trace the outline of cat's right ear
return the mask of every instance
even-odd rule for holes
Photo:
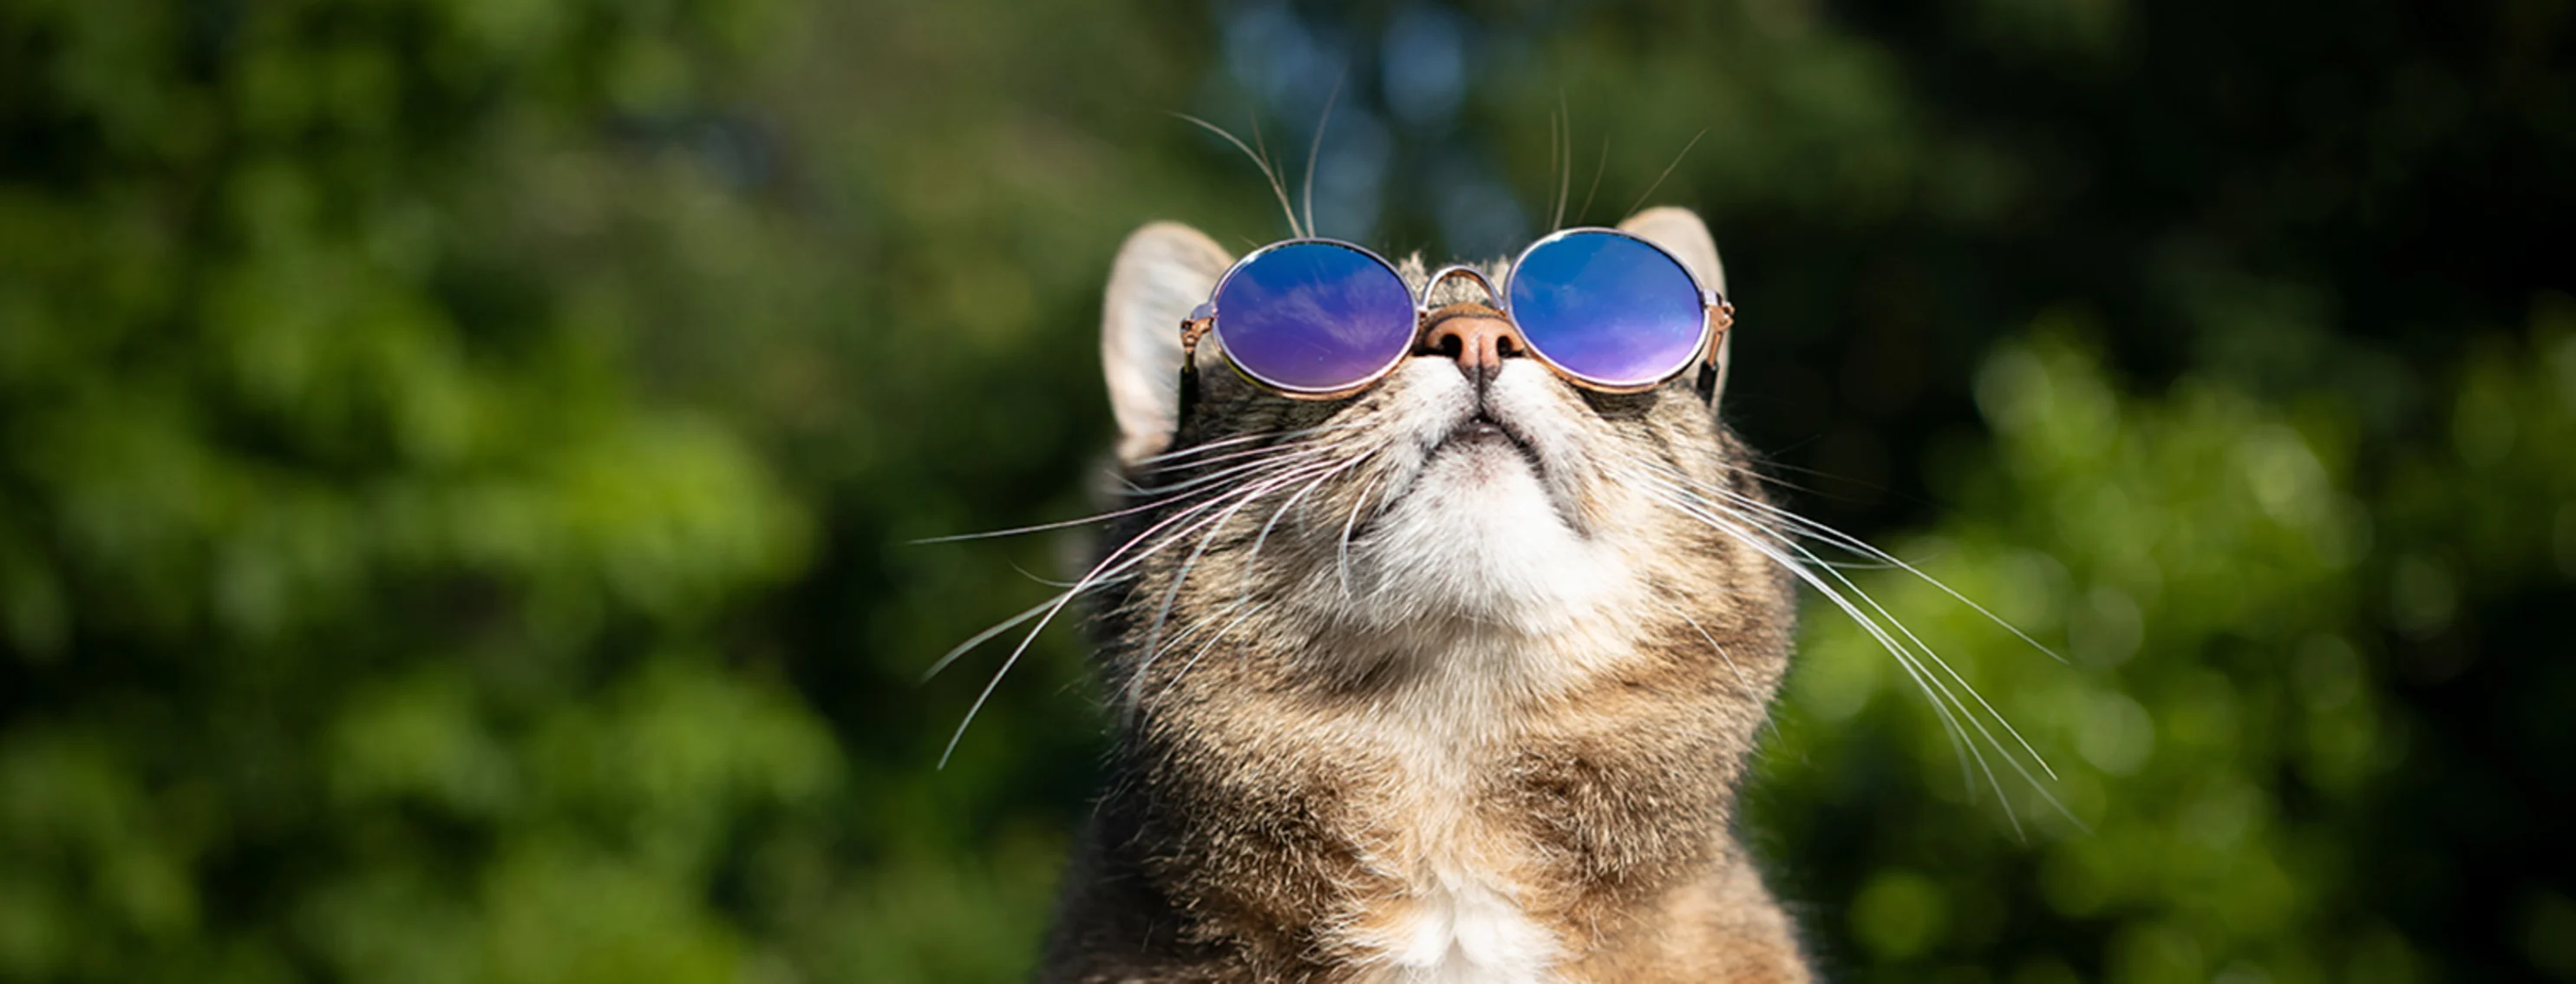
[[[1116,451],[1122,465],[1131,465],[1167,447],[1177,422],[1182,323],[1197,305],[1208,300],[1218,279],[1232,263],[1232,258],[1206,235],[1179,223],[1155,222],[1136,230],[1122,246],[1113,265],[1104,301],[1101,349],[1108,392],[1120,432]]]

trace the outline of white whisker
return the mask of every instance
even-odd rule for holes
[[[1176,494],[1169,497],[1111,511],[1078,518],[996,530],[938,536],[907,541],[908,545],[928,545],[1000,538],[1090,525],[1173,505],[1190,497],[1186,494]]]
[[[1148,663],[1154,658],[1162,628],[1192,570],[1224,527],[1225,522],[1265,494],[1278,488],[1311,478],[1324,480],[1365,460],[1375,452],[1361,453],[1338,465],[1319,470],[1310,468],[1285,477],[1271,479],[1242,497],[1208,525],[1197,546],[1184,561],[1164,594],[1144,644]]]
[[[1299,225],[1297,212],[1290,203],[1286,190],[1277,173],[1264,153],[1259,153],[1229,132],[1203,119],[1184,113],[1175,112],[1171,115],[1201,127],[1229,142],[1248,157],[1252,158],[1270,185],[1286,215],[1292,234],[1301,237],[1306,235]],[[1259,127],[1256,119],[1254,130],[1257,142],[1261,139]]]
[[[1927,673],[1896,640],[1834,587],[1791,558],[1762,543],[1743,530],[1701,513],[1685,500],[1666,497],[1666,501],[1692,517],[1710,525],[1774,561],[1811,586],[1839,608],[1896,659],[1900,666],[1932,700],[1932,705],[1951,737],[1954,751],[1961,753],[1961,769],[1966,773],[1973,757],[1976,772],[1982,772],[2001,798],[2001,785],[1987,762],[1983,750],[1964,740],[1966,731]],[[2007,813],[2017,832],[2021,829],[2006,800]]]
[[[1305,223],[1308,234],[1314,235],[1317,228],[1313,210],[1315,172],[1321,146],[1343,81],[1338,78],[1325,103],[1312,141],[1303,179],[1303,202],[1305,209]]]
[[[1024,636],[981,691],[945,747],[939,761],[939,767],[943,768],[971,723],[1004,678],[1048,624],[1077,596],[1099,583],[1105,575],[1120,573],[1213,520],[1204,519],[1178,532],[1162,536],[1140,551],[1136,551],[1138,545],[1176,524],[1242,496],[1257,494],[1260,488],[1225,492],[1159,521],[1103,559],[1072,588],[1056,596],[1044,606],[1044,613]],[[1119,558],[1135,550],[1134,555],[1121,562]]]
[[[1783,542],[1787,548],[1796,551],[1810,563],[1825,568],[1829,574],[1858,595],[1900,632],[1935,666],[1939,668],[1971,696],[1977,699],[1980,706],[2004,728],[2052,780],[2058,778],[2046,761],[2024,737],[1971,685],[1953,668],[1899,620],[1895,618],[1869,594],[1861,589],[1846,576],[1826,565],[1811,551],[1792,540]],[[1726,511],[1740,521],[1752,524],[1751,518],[1697,496],[1692,496],[1702,505]],[[1687,488],[1667,483],[1666,487],[1668,491],[1684,495],[1692,494]],[[1803,520],[1794,514],[1775,509],[1771,510],[1791,520]],[[1862,542],[1861,546],[1881,556],[1886,555]],[[1909,573],[1914,573],[1928,581],[1933,580],[1908,567]],[[1651,474],[1644,477],[1651,482],[1662,481]],[[1950,592],[1955,598],[1957,592]],[[1994,617],[1988,612],[1988,618]],[[1847,541],[1853,538],[1844,537]],[[2026,641],[2028,636],[2022,636]]]
[[[1877,547],[1823,523],[1732,490],[1710,484],[1673,472],[1667,476],[1782,519],[1815,536],[1852,553],[1871,558],[1883,566],[1903,570],[1967,606],[2032,647],[2063,663],[2067,662],[2064,656],[2034,639],[2018,627],[1933,576]]]
[[[2080,827],[2081,823],[1985,724],[1989,716],[2051,780],[2057,775],[2031,743],[1947,661],[1848,577],[1778,530],[1768,529],[1753,517],[1695,494],[1689,488],[1664,479],[1652,462],[1640,462],[1649,468],[1639,475],[1662,500],[1772,559],[1821,592],[1890,652],[1933,700],[1957,746],[1959,719],[1964,718],[2044,800]],[[2003,791],[1982,750],[1969,745],[1968,750],[2000,797]],[[1766,511],[1793,521],[1800,518],[1764,503],[1747,502],[1766,507]],[[1875,619],[1844,595],[1846,589],[1877,614]],[[1778,544],[1764,543],[1746,527],[1760,528]],[[2021,826],[2006,796],[2003,803],[2018,834]],[[1884,618],[1905,643],[1877,623]],[[1969,707],[1969,698],[1986,714],[1982,718]],[[1967,698],[1950,688],[1953,681]],[[1959,714],[1948,713],[1953,705]]]
[[[1311,481],[1284,501],[1262,526],[1246,555],[1244,563],[1248,570],[1256,563],[1267,540],[1281,519],[1300,501],[1323,486],[1343,469],[1337,469]],[[1355,465],[1373,454],[1369,451],[1348,464]],[[1250,591],[1253,584],[1247,579],[1246,592]]]
[[[925,545],[1000,538],[1090,525],[1175,505],[1190,498],[1190,490],[1222,479],[1260,473],[1265,465],[1284,465],[1336,449],[1319,445],[1284,445],[1259,449],[1242,455],[1267,454],[1271,457],[1234,466],[1206,476],[1165,486],[1148,488],[1127,483],[1128,494],[1142,496],[1169,493],[1166,497],[1083,517],[988,531],[937,536],[907,541],[912,545]]]
[[[1249,452],[1236,451],[1228,456],[1290,445],[1300,439],[1322,434],[1357,429],[1365,425],[1361,422],[1334,421],[1300,429],[1254,433],[1197,444],[1140,459],[1133,467],[1140,471],[1165,471],[1192,466],[1188,459],[1211,452],[1263,441],[1273,442]]]
[[[957,645],[935,661],[919,678],[919,682],[926,683],[935,677],[963,655],[1000,634],[1037,616],[1060,598],[1070,594],[1072,589],[1043,601],[1004,621],[987,628]]]
[[[1263,472],[1272,467],[1333,455],[1345,449],[1327,444],[1303,445],[1239,463],[1198,476],[1159,486],[1140,486],[1130,488],[1133,494],[1158,495],[1200,487]]]
[[[1638,198],[1626,212],[1633,215],[1668,177],[1681,161],[1705,136],[1708,131],[1704,128],[1691,139],[1657,178]]]
[[[1312,426],[1285,430],[1247,432],[1228,437],[1210,440],[1161,452],[1139,459],[1133,467],[1141,468],[1213,450],[1267,440],[1283,441],[1331,431],[1353,429],[1363,425],[1356,421],[1329,420]]]

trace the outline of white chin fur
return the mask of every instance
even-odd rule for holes
[[[1564,625],[1566,616],[1591,608],[1613,573],[1565,521],[1542,484],[1515,452],[1503,446],[1452,448],[1430,461],[1413,487],[1377,519],[1371,535],[1355,548],[1354,558],[1373,589],[1363,605],[1406,622],[1445,614],[1535,630]]]
[[[1473,392],[1455,368],[1436,360],[1421,360],[1405,368],[1419,376],[1407,388],[1407,419],[1422,422],[1420,437],[1407,451],[1419,457],[1398,468],[1400,492],[1352,550],[1362,618],[1388,629],[1448,617],[1540,635],[1558,633],[1612,602],[1630,577],[1613,547],[1581,534],[1568,522],[1560,495],[1515,448],[1498,441],[1436,447],[1453,422],[1475,412]],[[1512,364],[1493,387],[1489,409],[1529,439],[1550,468],[1568,467],[1552,450],[1565,446],[1564,423],[1533,387],[1546,385],[1542,366]]]

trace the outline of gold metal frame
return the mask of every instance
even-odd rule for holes
[[[1717,371],[1720,346],[1734,321],[1734,307],[1722,295],[1700,283],[1691,268],[1657,244],[1621,230],[1602,227],[1576,227],[1557,231],[1529,244],[1515,258],[1503,285],[1498,288],[1479,268],[1456,263],[1436,270],[1418,291],[1408,287],[1417,320],[1410,341],[1388,363],[1353,384],[1330,390],[1314,390],[1285,385],[1259,376],[1226,354],[1226,363],[1248,382],[1284,398],[1316,401],[1344,399],[1373,387],[1396,369],[1420,343],[1431,293],[1448,278],[1470,276],[1484,289],[1497,312],[1512,320],[1508,297],[1509,282],[1532,251],[1575,234],[1609,234],[1644,245],[1674,264],[1696,289],[1703,308],[1702,335],[1695,354],[1651,382],[1616,386],[1581,376],[1554,361],[1523,335],[1522,349],[1558,376],[1579,387],[1603,393],[1639,393],[1662,386],[1699,363],[1704,381]],[[1317,237],[1301,237],[1270,243],[1236,260],[1218,281],[1208,300],[1198,305],[1181,323],[1183,394],[1195,394],[1195,352],[1201,339],[1217,333],[1220,351],[1224,352],[1215,299],[1236,273],[1267,252],[1292,245],[1319,244],[1351,249],[1373,261],[1401,281],[1401,273],[1382,257],[1367,248],[1347,241]]]

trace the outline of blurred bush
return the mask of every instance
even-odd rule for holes
[[[2462,382],[2454,447],[2408,448],[2376,462],[2390,478],[2363,479],[2348,414],[2271,408],[2227,383],[2185,378],[2158,400],[2123,393],[2081,334],[2057,323],[1997,349],[1977,379],[1998,443],[1948,479],[1957,514],[1896,552],[1923,560],[1923,574],[1891,569],[1859,574],[1854,597],[1865,593],[1983,691],[1982,699],[1936,667],[1917,685],[1857,621],[1826,612],[1812,619],[1759,824],[1788,838],[1844,840],[1851,853],[1791,877],[1840,883],[1852,898],[1849,958],[1911,979],[2413,981],[2447,976],[2389,918],[2359,902],[2360,886],[2388,877],[2368,819],[2413,808],[2391,784],[2428,722],[2392,704],[2386,636],[2434,636],[2460,615],[2462,589],[2452,564],[2507,581],[2576,578],[2576,540],[2509,521],[2576,494],[2576,322],[2562,299],[2536,313],[2529,337],[2481,361]],[[2063,667],[1991,624],[1933,583],[1998,602],[1998,615],[2031,632],[2066,641]],[[2002,820],[2042,832],[2024,843],[1991,837],[1978,812],[1925,811],[1923,804],[1985,800]],[[2040,767],[1995,717],[2016,722],[2038,749],[2057,749],[2058,779],[2039,778]],[[2506,828],[2532,822],[2511,802],[2479,804]],[[2541,963],[2560,927],[2537,928]],[[2491,524],[2524,526],[2517,534],[2481,538]]]
[[[2432,981],[2576,976],[2576,884],[2539,802],[2565,785],[2576,677],[2556,628],[2576,559],[2576,286],[2551,254],[2576,194],[2576,93],[2565,4],[1633,3],[808,3],[787,0],[230,2],[7,0],[0,21],[0,980],[965,980],[1024,976],[1100,749],[1071,632],[1041,637],[941,773],[931,765],[994,659],[916,685],[937,654],[1045,592],[1068,541],[913,548],[907,539],[1079,515],[1107,434],[1090,334],[1110,250],[1138,222],[1182,217],[1241,247],[1283,231],[1251,165],[1166,110],[1253,130],[1297,184],[1309,145],[1323,230],[1405,251],[1503,252],[1552,221],[1607,221],[1641,198],[1697,206],[1720,234],[1745,317],[1730,408],[1812,515],[1883,543],[2065,654],[2062,666],[1900,569],[1849,572],[2026,735],[2054,780],[1988,716],[1991,782],[1889,655],[1821,599],[1753,801],[1756,836],[1837,978],[1919,981]]]
[[[0,112],[8,148],[0,213],[0,625],[9,652],[0,679],[0,977],[16,980],[736,980],[751,946],[709,892],[769,816],[830,793],[847,772],[825,726],[770,667],[725,651],[728,614],[793,573],[809,552],[810,518],[742,438],[703,413],[641,399],[620,324],[532,267],[509,264],[470,212],[514,141],[583,137],[612,106],[650,97],[682,39],[724,35],[737,11],[714,7],[67,3],[12,6],[0,36]]]

